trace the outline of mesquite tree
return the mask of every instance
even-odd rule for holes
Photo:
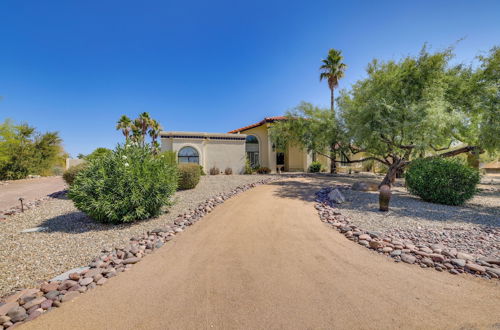
[[[498,99],[499,95],[498,72],[498,49],[493,49],[488,57],[480,58],[483,64],[478,68],[462,65],[450,66],[449,62],[453,55],[452,48],[430,54],[424,46],[418,56],[408,56],[399,61],[380,62],[375,60],[369,65],[367,71],[368,77],[355,83],[350,91],[343,91],[338,101],[342,120],[350,140],[352,152],[365,152],[373,159],[387,166],[388,171],[381,184],[392,185],[398,172],[403,170],[413,159],[420,157],[449,157],[464,153],[480,153],[486,149],[493,151],[498,148],[500,134],[498,116]],[[486,72],[497,72],[488,78]]]
[[[424,157],[449,157],[464,153],[479,153],[485,150],[492,152],[500,149],[500,91],[500,71],[499,48],[493,48],[487,56],[480,57],[481,65],[477,67],[461,65],[449,66],[453,54],[451,49],[430,54],[424,46],[418,56],[409,56],[397,61],[380,62],[375,60],[368,66],[367,77],[355,83],[349,91],[342,91],[338,99],[339,121],[326,109],[320,109],[305,102],[286,114],[290,120],[275,124],[271,129],[271,138],[276,145],[282,146],[288,143],[296,144],[336,161],[328,156],[328,147],[334,143],[337,152],[343,154],[350,163],[374,160],[389,168],[381,184],[392,185],[397,173],[401,171],[414,159]],[[362,152],[362,159],[351,160],[350,155]]]

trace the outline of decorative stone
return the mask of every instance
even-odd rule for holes
[[[359,235],[359,240],[371,240],[371,239],[370,235],[366,234],[361,234],[363,235]]]
[[[462,259],[451,259],[450,262],[454,265],[461,267],[465,267],[466,263],[466,261]]]
[[[339,204],[343,203],[346,201],[344,196],[342,194],[338,189],[334,189],[328,194],[328,198],[333,202]]]
[[[45,310],[50,309],[48,308],[52,307],[53,301],[49,299],[47,299],[41,303],[40,307]]]
[[[7,314],[10,318],[12,323],[20,322],[21,321],[25,320],[28,316],[28,315],[23,307],[18,306],[10,310]]]
[[[46,283],[42,284],[40,289],[43,293],[47,293],[51,291],[57,290],[60,284],[57,282],[53,282],[49,283]]]
[[[382,242],[373,240],[369,242],[369,246],[374,249],[382,248],[385,245]]]
[[[93,282],[93,278],[89,277],[88,277],[81,279],[79,282],[79,283],[81,286],[85,286]]]
[[[401,256],[401,260],[406,263],[413,264],[415,263],[416,259],[417,258],[409,254],[402,254]]]
[[[134,264],[140,261],[141,258],[135,257],[130,257],[132,258],[128,258],[123,261],[123,264]]]
[[[469,263],[465,265],[465,269],[466,269],[472,272],[485,273],[486,269],[485,267],[478,265],[474,263]]]
[[[46,298],[42,296],[43,297],[39,297],[32,300],[23,305],[23,306],[25,309],[29,309],[33,307],[33,306],[40,305],[44,300],[45,302]]]
[[[72,273],[69,275],[69,279],[77,281],[80,279],[80,274],[78,273]]]
[[[458,252],[457,255],[457,259],[462,259],[472,261],[474,261],[474,257],[473,257],[470,255],[466,253],[460,252]]]
[[[79,283],[73,280],[68,280],[70,279],[63,281],[58,288],[59,291],[63,290],[67,290],[73,286],[77,285]]]
[[[69,279],[69,275],[72,273],[81,273],[84,271],[89,269],[91,267],[77,267],[59,275],[51,279],[50,282],[59,281],[63,281]]]
[[[54,290],[49,292],[44,295],[47,299],[54,300],[59,296],[60,292],[61,291]]]

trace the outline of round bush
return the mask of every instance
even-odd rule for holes
[[[77,165],[71,167],[63,173],[63,178],[68,185],[71,186],[73,183],[77,175],[86,167],[86,163],[81,163]]]
[[[201,173],[199,164],[179,164],[179,181],[178,188],[182,190],[191,189],[195,188],[199,182]]]
[[[410,193],[416,195],[429,202],[451,205],[461,205],[466,201],[472,198],[476,192],[476,186],[480,180],[480,175],[478,171],[464,165],[458,161],[440,158],[429,158],[425,159],[418,159],[412,162],[405,176],[407,187]]]
[[[309,172],[313,173],[317,173],[321,171],[321,168],[322,166],[320,162],[314,161],[316,162],[312,162],[309,167]]]
[[[170,204],[170,198],[177,189],[178,174],[176,165],[169,163],[164,157],[154,155],[150,147],[128,146],[119,146],[111,153],[93,160],[77,175],[69,191],[69,196],[73,201],[76,207],[97,221],[108,223],[124,223],[156,216],[160,214],[162,206]]]
[[[267,174],[271,173],[271,170],[267,167],[260,167],[255,171],[259,174]]]

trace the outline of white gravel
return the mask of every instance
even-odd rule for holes
[[[176,217],[216,194],[229,191],[244,184],[256,182],[269,177],[265,175],[231,175],[207,176],[202,177],[200,182],[195,189],[177,192],[174,197],[175,203],[166,213],[156,218],[127,225],[106,225],[95,222],[84,214],[76,209],[71,201],[66,199],[59,199],[47,201],[38,207],[13,216],[0,223],[0,296],[5,295],[17,287],[33,287],[39,282],[45,280],[75,267],[86,265],[104,249],[108,249],[125,244],[132,237],[172,222]],[[36,227],[45,227],[45,230],[26,233],[21,233],[23,230]]]

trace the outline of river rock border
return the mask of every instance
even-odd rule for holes
[[[374,251],[387,256],[393,258],[395,262],[403,262],[418,265],[423,268],[433,268],[437,271],[441,272],[445,271],[455,275],[463,273],[467,273],[489,279],[496,279],[500,278],[500,260],[498,259],[479,257],[459,251],[455,248],[446,246],[443,244],[418,244],[409,239],[401,239],[388,234],[366,231],[352,224],[349,217],[342,215],[339,209],[335,207],[333,203],[328,196],[330,192],[336,189],[340,190],[351,189],[351,185],[335,185],[337,186],[324,188],[316,193],[316,202],[315,207],[322,221],[328,224],[341,233],[348,239]]]
[[[132,237],[126,246],[120,246],[110,250],[103,250],[101,255],[93,260],[88,266],[76,268],[66,272],[48,281],[44,282],[37,288],[20,290],[9,296],[0,299],[0,330],[8,329],[33,319],[76,298],[87,291],[103,285],[111,278],[131,269],[133,265],[139,262],[146,256],[162,246],[187,228],[203,218],[207,214],[213,211],[216,206],[221,204],[228,199],[257,186],[279,180],[278,176],[240,186],[226,193],[219,194],[199,204],[196,208],[179,215],[175,220],[173,224],[152,230],[136,237]]]

